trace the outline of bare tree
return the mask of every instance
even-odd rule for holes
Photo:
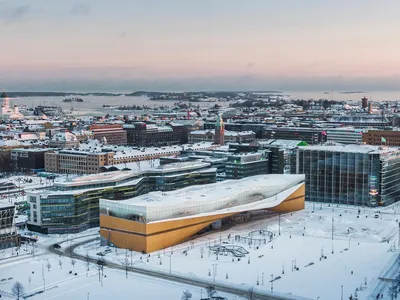
[[[49,261],[48,261],[46,266],[48,270],[48,272],[50,272],[51,266],[52,266]]]
[[[104,267],[106,264],[106,262],[104,258],[103,257],[99,257],[101,258],[98,258],[96,262],[98,271],[99,271],[99,283],[100,281],[100,272],[101,270],[101,275],[103,275],[103,271]]]
[[[90,258],[88,253],[87,252],[86,259],[87,271],[89,271],[90,267]]]
[[[215,294],[217,293],[214,286],[209,286],[207,287],[206,288],[206,293],[207,291],[208,298],[211,298],[217,295]]]
[[[123,262],[123,264],[125,268],[126,274],[126,278],[128,278],[129,261],[127,257],[126,256]]]
[[[62,267],[63,263],[61,259],[59,259],[58,263],[60,267],[61,271],[62,269]]]
[[[254,298],[254,287],[250,287],[252,288],[249,288],[247,295],[248,300],[253,300]]]
[[[74,269],[76,262],[76,260],[72,258],[71,260],[71,264],[73,267]]]
[[[97,261],[97,267],[99,279],[99,283],[101,279],[100,277],[101,275],[101,271],[103,266],[99,264],[99,261]]]
[[[181,299],[182,300],[191,300],[192,298],[192,294],[189,290],[185,290],[187,291],[184,291],[182,296]]]
[[[13,286],[12,289],[12,293],[17,299],[18,300],[20,299],[21,296],[21,299],[24,293],[24,286],[18,281],[16,281]]]

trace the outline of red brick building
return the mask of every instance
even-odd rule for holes
[[[108,144],[119,145],[126,145],[127,143],[127,134],[126,130],[123,129],[123,125],[119,124],[103,124],[105,125],[95,124],[97,125],[93,125],[89,128],[93,133],[94,139],[96,139],[102,142],[105,138],[106,139]]]

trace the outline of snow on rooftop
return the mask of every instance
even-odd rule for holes
[[[143,216],[147,222],[151,222],[169,219],[189,217],[195,215],[201,215],[232,212],[236,212],[273,207],[278,205],[299,187],[304,181],[304,175],[294,175],[273,174],[269,175],[263,175],[253,176],[238,180],[230,180],[209,184],[192,186],[168,192],[153,192],[125,200],[118,201],[102,199],[100,201],[100,208],[112,212],[112,215],[123,218],[129,218],[130,214]]]
[[[254,135],[256,134],[252,131],[229,131],[225,130],[224,132],[224,136],[233,136],[231,137],[240,136]],[[197,135],[204,135],[208,133],[215,134],[215,130],[213,129],[210,129],[206,130],[200,130],[192,131],[188,134]]]
[[[356,145],[348,144],[346,145],[339,145],[341,146],[333,145],[322,145],[304,146],[300,146],[299,149],[306,150],[316,151],[320,151],[345,152],[352,153],[377,154],[392,153],[398,151],[398,148],[394,147],[379,146],[367,145]]]

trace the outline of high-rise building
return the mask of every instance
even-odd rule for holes
[[[362,108],[365,109],[368,107],[368,98],[364,97],[360,100],[362,100]]]
[[[373,129],[375,130],[369,130],[363,133],[362,138],[363,142],[370,145],[377,145],[394,146],[399,147],[400,145],[400,130],[377,130]]]
[[[103,124],[101,125],[97,124],[89,127],[89,128],[93,133],[94,139],[98,140],[98,141],[102,142],[106,141],[106,143],[114,145],[126,145],[127,143],[127,131],[123,129],[123,125],[121,124]]]
[[[18,246],[20,243],[20,238],[17,233],[17,229],[15,223],[15,206],[10,204],[0,204],[0,249]]]
[[[218,116],[216,123],[215,130],[215,143],[220,145],[224,145],[225,144],[225,140],[224,135],[225,134],[224,129],[224,123],[222,117],[223,116]]]
[[[351,127],[344,127],[340,128],[335,128],[329,129],[325,132],[327,132],[327,141],[329,142],[333,142],[343,144],[361,144],[362,142],[364,129],[359,129]]]
[[[254,153],[249,153],[233,155],[229,155],[225,164],[226,179],[240,179],[256,175],[268,174],[270,169],[269,162],[269,153],[265,151],[264,152]]]
[[[163,146],[178,144],[182,144],[187,138],[187,132],[182,124],[174,123],[168,124],[170,125],[160,126],[153,124],[149,124],[142,122],[136,122],[132,123],[123,124],[123,128],[127,131],[127,144],[140,147]]]
[[[243,132],[231,131],[224,131],[224,142],[231,143],[251,143],[255,142],[256,137],[254,132],[250,131]],[[215,136],[217,131],[213,129],[208,130],[201,130],[193,131],[188,133],[188,139],[189,143],[208,142],[213,142],[216,140]]]
[[[265,139],[277,139],[292,140],[296,140],[303,141],[309,144],[318,144],[326,142],[327,137],[326,130],[319,128],[311,128],[289,127],[269,127],[264,129],[262,136]]]
[[[331,204],[340,204],[375,207],[379,205],[384,206],[389,205],[400,200],[400,182],[398,179],[400,172],[400,151],[396,148],[365,145],[347,145],[333,146],[311,146],[299,147],[297,161],[297,174],[305,174],[306,178],[306,200]]]

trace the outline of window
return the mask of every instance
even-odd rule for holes
[[[36,203],[36,197],[32,196],[31,195],[29,201],[32,203]]]
[[[35,204],[33,204],[33,209],[37,209],[37,205]]]

